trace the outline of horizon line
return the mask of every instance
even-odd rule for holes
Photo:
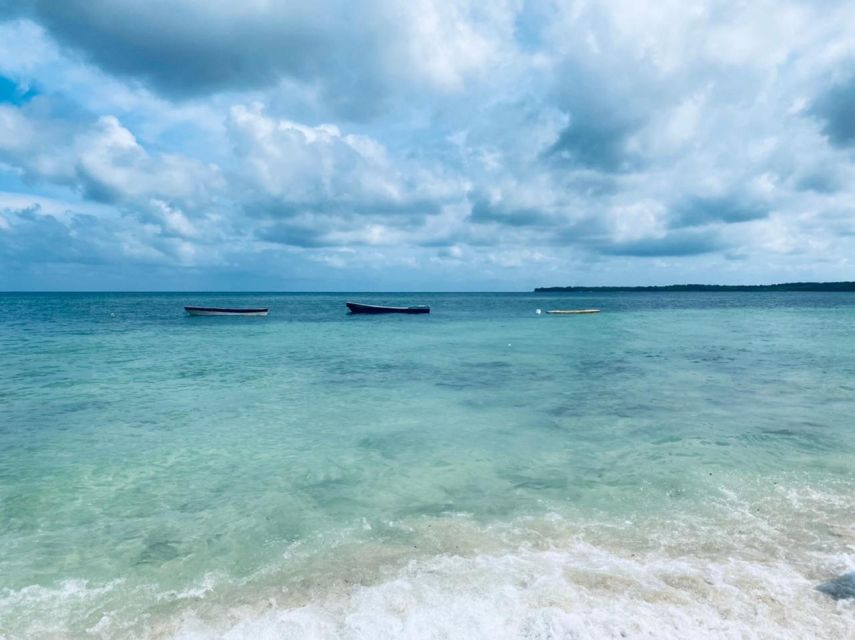
[[[486,290],[310,290],[254,290],[244,289],[236,290],[220,289],[172,289],[130,290],[108,289],[74,290],[48,289],[13,289],[0,291],[0,295],[11,294],[331,294],[468,294],[491,293],[536,293],[559,289],[589,290],[622,289],[665,289],[675,287],[776,287],[799,285],[855,285],[855,281],[847,280],[837,281],[794,281],[760,284],[685,283],[630,285],[560,285],[538,286],[530,289]]]

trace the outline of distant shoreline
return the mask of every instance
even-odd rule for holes
[[[680,284],[657,286],[568,286],[538,287],[534,289],[534,293],[563,292],[585,293],[606,292],[710,292],[721,291],[725,292],[746,291],[801,292],[855,292],[855,280],[844,282],[803,282],[760,285],[716,285],[694,284]]]

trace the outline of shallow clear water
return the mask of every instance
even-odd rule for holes
[[[0,296],[0,638],[284,638],[853,637],[855,624],[855,296],[842,294],[735,293],[590,295],[522,294],[38,294]],[[396,304],[430,303],[430,316],[348,316],[344,299]],[[183,304],[270,306],[268,318],[193,318],[183,315]],[[600,307],[603,314],[573,317],[537,316],[535,308]]]

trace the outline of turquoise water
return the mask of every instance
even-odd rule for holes
[[[855,296],[843,294],[738,293],[593,295],[505,294],[240,294],[5,294],[0,297],[0,638],[339,638],[854,637],[855,627]],[[432,305],[430,316],[348,316],[343,302],[350,298],[377,303]],[[183,315],[183,304],[270,306],[268,318],[193,318]],[[599,315],[570,317],[537,316],[535,308],[602,307]]]

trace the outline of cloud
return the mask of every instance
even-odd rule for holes
[[[472,204],[472,209],[468,220],[476,224],[495,223],[518,227],[524,227],[541,226],[549,224],[553,219],[542,211],[535,208],[509,208],[502,203],[493,203],[483,196],[476,196]]]
[[[216,168],[198,161],[174,154],[151,155],[139,144],[134,135],[113,116],[102,116],[90,127],[77,136],[76,144],[75,173],[85,196],[93,200],[118,203],[146,196],[178,201],[204,198],[209,191],[220,187],[221,181]]]
[[[335,245],[349,241],[375,244],[391,240],[391,229],[420,227],[429,217],[439,215],[446,203],[462,197],[463,189],[459,180],[435,172],[419,163],[392,157],[385,147],[368,136],[344,133],[335,125],[309,126],[267,115],[260,105],[233,107],[229,117],[229,132],[240,167],[233,186],[241,190],[240,205],[251,217],[261,222],[273,221],[257,231],[256,237],[270,241],[303,246]]]
[[[64,208],[44,209],[41,198],[33,197],[34,206],[5,210],[5,229],[0,230],[0,244],[4,244],[3,263],[74,263],[82,265],[139,264],[184,266],[205,264],[223,254],[219,244],[232,225],[217,212],[224,182],[217,167],[172,153],[153,153],[143,147],[134,135],[113,116],[77,117],[71,120],[57,119],[47,98],[39,97],[20,107],[0,104],[0,162],[13,167],[26,184],[64,187],[70,191],[70,198],[85,203],[84,210],[98,204],[98,216],[74,211],[80,204],[71,202]],[[239,237],[232,237],[232,243],[240,244]],[[13,200],[26,200],[23,195]]]
[[[812,110],[823,122],[823,131],[831,143],[837,146],[846,147],[855,145],[855,75],[851,75],[848,79],[834,85],[818,97],[813,105]]]
[[[0,187],[6,194],[1,265],[35,273],[51,260],[81,260],[90,276],[113,265],[126,265],[131,274],[176,272],[186,283],[216,282],[274,282],[286,272],[302,283],[421,282],[466,288],[466,282],[525,287],[579,272],[618,283],[667,277],[667,269],[696,269],[695,280],[763,278],[801,272],[851,277],[855,186],[852,119],[853,4],[780,2],[636,5],[620,0],[575,3],[438,1],[298,4],[265,2],[92,0],[0,2],[0,97]]]
[[[18,4],[17,15],[37,19],[62,43],[75,49],[106,70],[144,80],[158,89],[175,96],[197,95],[213,91],[250,88],[272,83],[281,72],[307,77],[319,66],[333,63],[344,52],[326,47],[335,32],[346,24],[341,12],[292,5],[273,12],[262,2],[229,3],[223,2],[150,2],[143,6],[126,0],[97,0],[56,3],[35,0]]]
[[[92,215],[68,212],[60,218],[44,212],[38,203],[22,209],[0,209],[0,218],[3,222],[0,232],[0,257],[7,264],[36,262],[69,263],[93,265],[103,265],[113,263],[120,254],[102,220]]]
[[[609,60],[598,66],[594,60],[582,62],[574,60],[559,69],[558,103],[569,115],[569,122],[556,141],[547,151],[547,155],[557,161],[608,172],[614,172],[631,169],[641,161],[640,156],[630,148],[631,136],[640,130],[648,118],[651,106],[646,95],[652,88],[634,80],[620,64],[613,67]]]
[[[384,147],[368,137],[343,134],[336,125],[307,126],[292,121],[267,116],[262,106],[257,104],[251,107],[237,106],[231,109],[228,122],[230,134],[237,157],[243,161],[245,177],[259,193],[281,201],[309,206],[316,202],[327,204],[373,201],[384,202],[400,201],[403,197],[401,176],[391,164]]]
[[[688,227],[716,223],[732,224],[761,219],[769,215],[769,208],[753,200],[750,195],[744,193],[739,195],[712,197],[695,196],[687,198],[675,207],[669,222],[671,227]]]
[[[307,3],[272,3],[262,0],[248,0],[238,3],[225,0],[155,0],[142,5],[132,0],[69,0],[59,3],[48,0],[23,0],[5,7],[6,15],[35,20],[46,28],[60,43],[111,74],[134,79],[171,98],[186,99],[216,93],[265,89],[287,78],[301,83],[303,91],[319,93],[321,101],[337,114],[358,119],[383,108],[389,95],[402,85],[419,92],[424,85],[442,91],[458,91],[466,79],[487,69],[499,54],[497,31],[513,29],[509,17],[500,5],[482,10],[466,2],[439,2],[424,0],[403,4],[384,0],[371,0],[357,4],[336,0]]]
[[[718,235],[714,232],[684,231],[686,232],[673,232],[660,238],[646,238],[638,240],[618,242],[601,247],[600,251],[607,255],[645,257],[684,257],[711,253],[725,247]]]
[[[38,98],[21,108],[0,104],[0,160],[18,168],[27,179],[68,185],[93,201],[120,204],[147,197],[155,197],[172,200],[189,200],[201,198],[221,184],[216,168],[193,159],[171,153],[151,154],[144,149],[132,133],[113,116],[64,120],[52,116],[50,102]]]
[[[274,225],[260,228],[255,234],[258,239],[270,242],[301,247],[316,247],[331,246],[331,242],[325,239],[323,231],[315,227],[291,223],[275,223]]]

